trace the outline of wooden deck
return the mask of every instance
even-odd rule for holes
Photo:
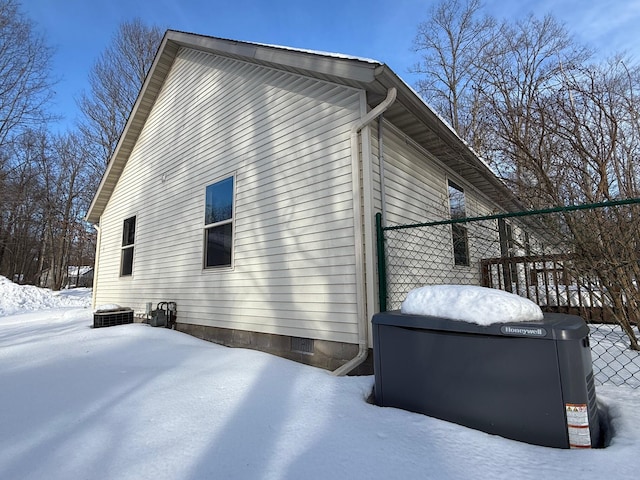
[[[605,295],[603,286],[593,279],[581,278],[571,273],[571,258],[566,255],[552,255],[550,256],[529,256],[488,258],[481,261],[482,281],[483,286],[507,291],[529,299],[539,305],[544,312],[563,313],[578,315],[590,323],[617,323],[614,318],[614,311]]]

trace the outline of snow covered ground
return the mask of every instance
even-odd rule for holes
[[[27,312],[59,307],[88,307],[91,297],[91,290],[84,288],[54,292],[50,290],[27,285],[18,285],[0,275],[0,317]]]
[[[640,389],[610,386],[597,387],[598,398],[608,407],[615,433],[609,448],[597,450],[561,450],[524,444],[398,409],[376,407],[365,402],[373,384],[373,377],[334,377],[328,372],[255,351],[221,347],[174,331],[138,324],[92,329],[92,313],[88,306],[89,291],[75,291],[60,295],[18,287],[0,277],[0,479],[72,480],[77,479],[409,479],[629,479],[638,477],[637,457],[640,450]]]

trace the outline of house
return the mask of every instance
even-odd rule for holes
[[[63,288],[91,287],[93,280],[93,267],[89,266],[68,266],[63,281]],[[51,268],[46,268],[41,272],[39,279],[39,285],[42,287],[53,288],[53,273]]]
[[[140,315],[163,300],[177,303],[177,330],[226,345],[255,348],[346,374],[366,359],[371,340],[368,325],[377,308],[375,214],[382,211],[386,223],[409,223],[448,214],[451,189],[462,199],[468,215],[515,209],[517,200],[468,147],[388,66],[373,60],[238,41],[168,30],[165,36],[86,217],[99,228],[94,276],[94,306],[114,303],[131,307]],[[453,248],[448,262],[455,262]]]
[[[93,266],[69,266],[67,270],[67,279],[65,283],[65,288],[91,287],[93,282]]]

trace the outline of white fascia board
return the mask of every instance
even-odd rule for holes
[[[311,75],[315,73],[336,76],[355,81],[368,83],[375,80],[375,69],[383,64],[375,60],[346,55],[265,44],[239,41],[175,31],[169,31],[167,35],[169,39],[176,42],[185,47],[198,49],[215,54],[243,57],[249,61],[253,60],[272,63],[286,67],[307,70]]]

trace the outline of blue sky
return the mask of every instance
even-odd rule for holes
[[[234,39],[340,53],[376,59],[387,64],[408,83],[413,85],[417,79],[408,71],[419,59],[411,49],[418,23],[425,19],[429,8],[436,0],[126,0],[20,0],[23,10],[36,24],[56,51],[53,64],[54,75],[60,79],[56,87],[55,112],[64,116],[61,127],[72,125],[77,113],[75,99],[84,90],[88,90],[87,77],[92,65],[110,41],[121,22],[138,16],[148,23],[168,28]],[[640,22],[640,0],[484,0],[487,12],[499,18],[514,19],[531,12],[541,15],[550,13],[563,22],[579,41],[588,43],[605,56],[615,51],[626,50],[638,59],[640,55],[636,31]]]

